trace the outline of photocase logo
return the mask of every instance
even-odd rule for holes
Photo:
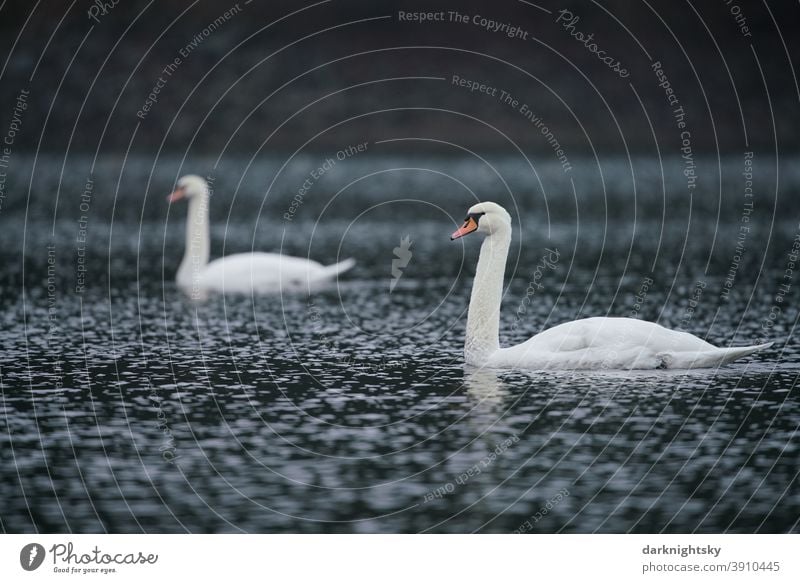
[[[392,277],[389,288],[391,294],[392,293],[402,275],[404,269],[409,263],[413,255],[413,254],[410,250],[412,243],[409,235],[406,235],[400,239],[400,246],[393,248],[393,253],[395,257],[392,261],[392,266],[391,273]]]
[[[20,563],[23,569],[27,571],[33,571],[40,567],[45,558],[45,550],[43,546],[37,543],[30,543],[23,547],[20,553]]]

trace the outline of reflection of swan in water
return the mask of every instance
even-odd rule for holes
[[[682,369],[716,367],[769,347],[772,343],[750,346],[719,348],[689,333],[667,329],[657,324],[632,318],[594,317],[563,323],[538,334],[521,344],[506,348],[499,346],[499,319],[505,267],[511,240],[511,218],[503,208],[495,203],[485,202],[471,206],[463,226],[451,235],[452,240],[477,231],[486,236],[481,249],[470,299],[465,340],[465,360],[467,364],[497,368],[539,369]]]
[[[489,451],[515,433],[508,423],[508,417],[514,402],[507,385],[494,369],[465,365],[463,383],[466,390],[470,411],[466,419],[468,424],[476,434],[480,436],[477,441],[483,442]]]
[[[497,372],[491,369],[468,366],[465,367],[464,385],[471,400],[476,403],[475,408],[485,412],[498,412],[502,413],[501,409],[504,402],[506,403],[509,392],[502,380],[498,378]]]
[[[465,420],[475,437],[462,465],[458,466],[460,473],[454,480],[455,484],[468,487],[475,493],[480,495],[480,499],[470,506],[470,510],[474,515],[485,511],[487,520],[494,516],[488,503],[499,484],[508,478],[508,463],[502,461],[503,456],[520,441],[521,436],[508,423],[508,415],[512,402],[506,385],[496,372],[490,369],[474,367],[467,365],[464,368],[464,384],[471,409]]]

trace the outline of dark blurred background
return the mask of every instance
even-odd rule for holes
[[[0,13],[0,52],[6,56],[0,76],[0,138],[13,132],[0,208],[0,216],[26,213],[28,217],[79,217],[80,198],[88,180],[93,180],[92,213],[94,221],[163,219],[163,194],[181,173],[193,172],[218,178],[214,215],[249,216],[284,212],[311,170],[348,145],[368,143],[360,168],[350,173],[342,164],[316,183],[298,218],[314,218],[339,189],[347,186],[348,202],[422,195],[439,203],[489,196],[553,220],[576,221],[577,210],[628,220],[689,207],[711,219],[740,217],[744,155],[752,151],[762,217],[796,215],[800,178],[797,161],[800,96],[796,71],[800,6],[795,2],[583,2],[467,1],[456,5],[468,22],[450,22],[453,3],[401,1],[375,3],[334,0],[318,2],[90,2],[3,3]],[[449,181],[431,185],[432,174],[381,172],[399,166],[440,168],[447,157],[465,161],[447,170],[472,188],[469,194]],[[494,97],[452,84],[453,74],[497,89]],[[407,22],[400,13],[444,12],[444,21]],[[484,18],[521,30],[515,38],[479,25]],[[586,44],[625,68],[623,77],[601,62]],[[677,102],[671,104],[655,65],[668,80]],[[498,177],[487,165],[473,163],[475,154],[500,169]],[[674,108],[682,107],[685,128],[679,128]],[[501,90],[513,96],[515,106],[499,99]],[[349,182],[370,170],[375,174],[367,181]],[[535,125],[520,111],[524,106],[539,123]],[[231,211],[232,200],[245,207]],[[581,44],[577,34],[593,37]],[[352,216],[349,205],[340,216]]]
[[[793,73],[800,43],[794,29],[800,20],[800,6],[795,2],[716,1],[712,2],[536,2],[537,7],[519,0],[442,2],[419,1],[238,2],[124,1],[104,11],[88,0],[62,2],[49,0],[39,3],[5,2],[0,11],[0,53],[6,55],[0,87],[1,127],[7,127],[18,91],[30,90],[30,104],[16,148],[61,153],[66,149],[107,154],[156,150],[218,154],[222,148],[240,152],[293,150],[319,132],[352,116],[389,108],[396,111],[370,115],[315,138],[312,148],[338,147],[342,141],[418,135],[452,140],[461,144],[508,148],[507,138],[456,115],[420,112],[410,108],[442,108],[486,119],[527,151],[546,153],[549,147],[510,106],[450,85],[453,73],[503,89],[526,102],[541,116],[570,156],[597,151],[654,155],[654,135],[674,138],[673,123],[651,64],[659,60],[688,115],[696,153],[738,152],[748,148],[796,152],[800,143],[797,75]],[[454,10],[516,25],[529,32],[525,41],[472,24],[399,22],[398,12]],[[580,17],[573,30],[593,35],[597,44],[631,73],[623,80],[554,21],[563,8]],[[136,117],[162,72],[210,24],[214,29],[187,56],[171,76],[144,121]],[[386,81],[393,77],[443,77],[448,80]],[[233,7],[231,18],[213,23]],[[675,139],[667,139],[663,146],[668,151]]]

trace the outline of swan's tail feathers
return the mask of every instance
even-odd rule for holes
[[[772,346],[774,342],[769,342],[764,344],[749,346],[724,348],[720,348],[713,350],[697,352],[677,352],[663,353],[659,355],[662,361],[664,368],[680,368],[684,369],[699,368],[709,368],[721,366],[736,360]]]
[[[354,267],[356,263],[354,259],[350,258],[341,262],[324,267],[320,270],[316,279],[321,280],[332,279]]]
[[[722,352],[722,360],[720,364],[726,364],[740,358],[754,353],[772,346],[774,342],[769,342],[764,344],[742,347],[733,347],[719,350]]]

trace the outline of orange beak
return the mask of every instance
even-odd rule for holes
[[[451,237],[451,241],[462,237],[474,231],[478,228],[478,224],[476,220],[472,217],[468,217],[465,221],[464,225],[453,233],[452,233]]]
[[[176,188],[171,194],[167,196],[167,202],[171,203],[175,202],[185,197],[185,190],[182,188]]]

